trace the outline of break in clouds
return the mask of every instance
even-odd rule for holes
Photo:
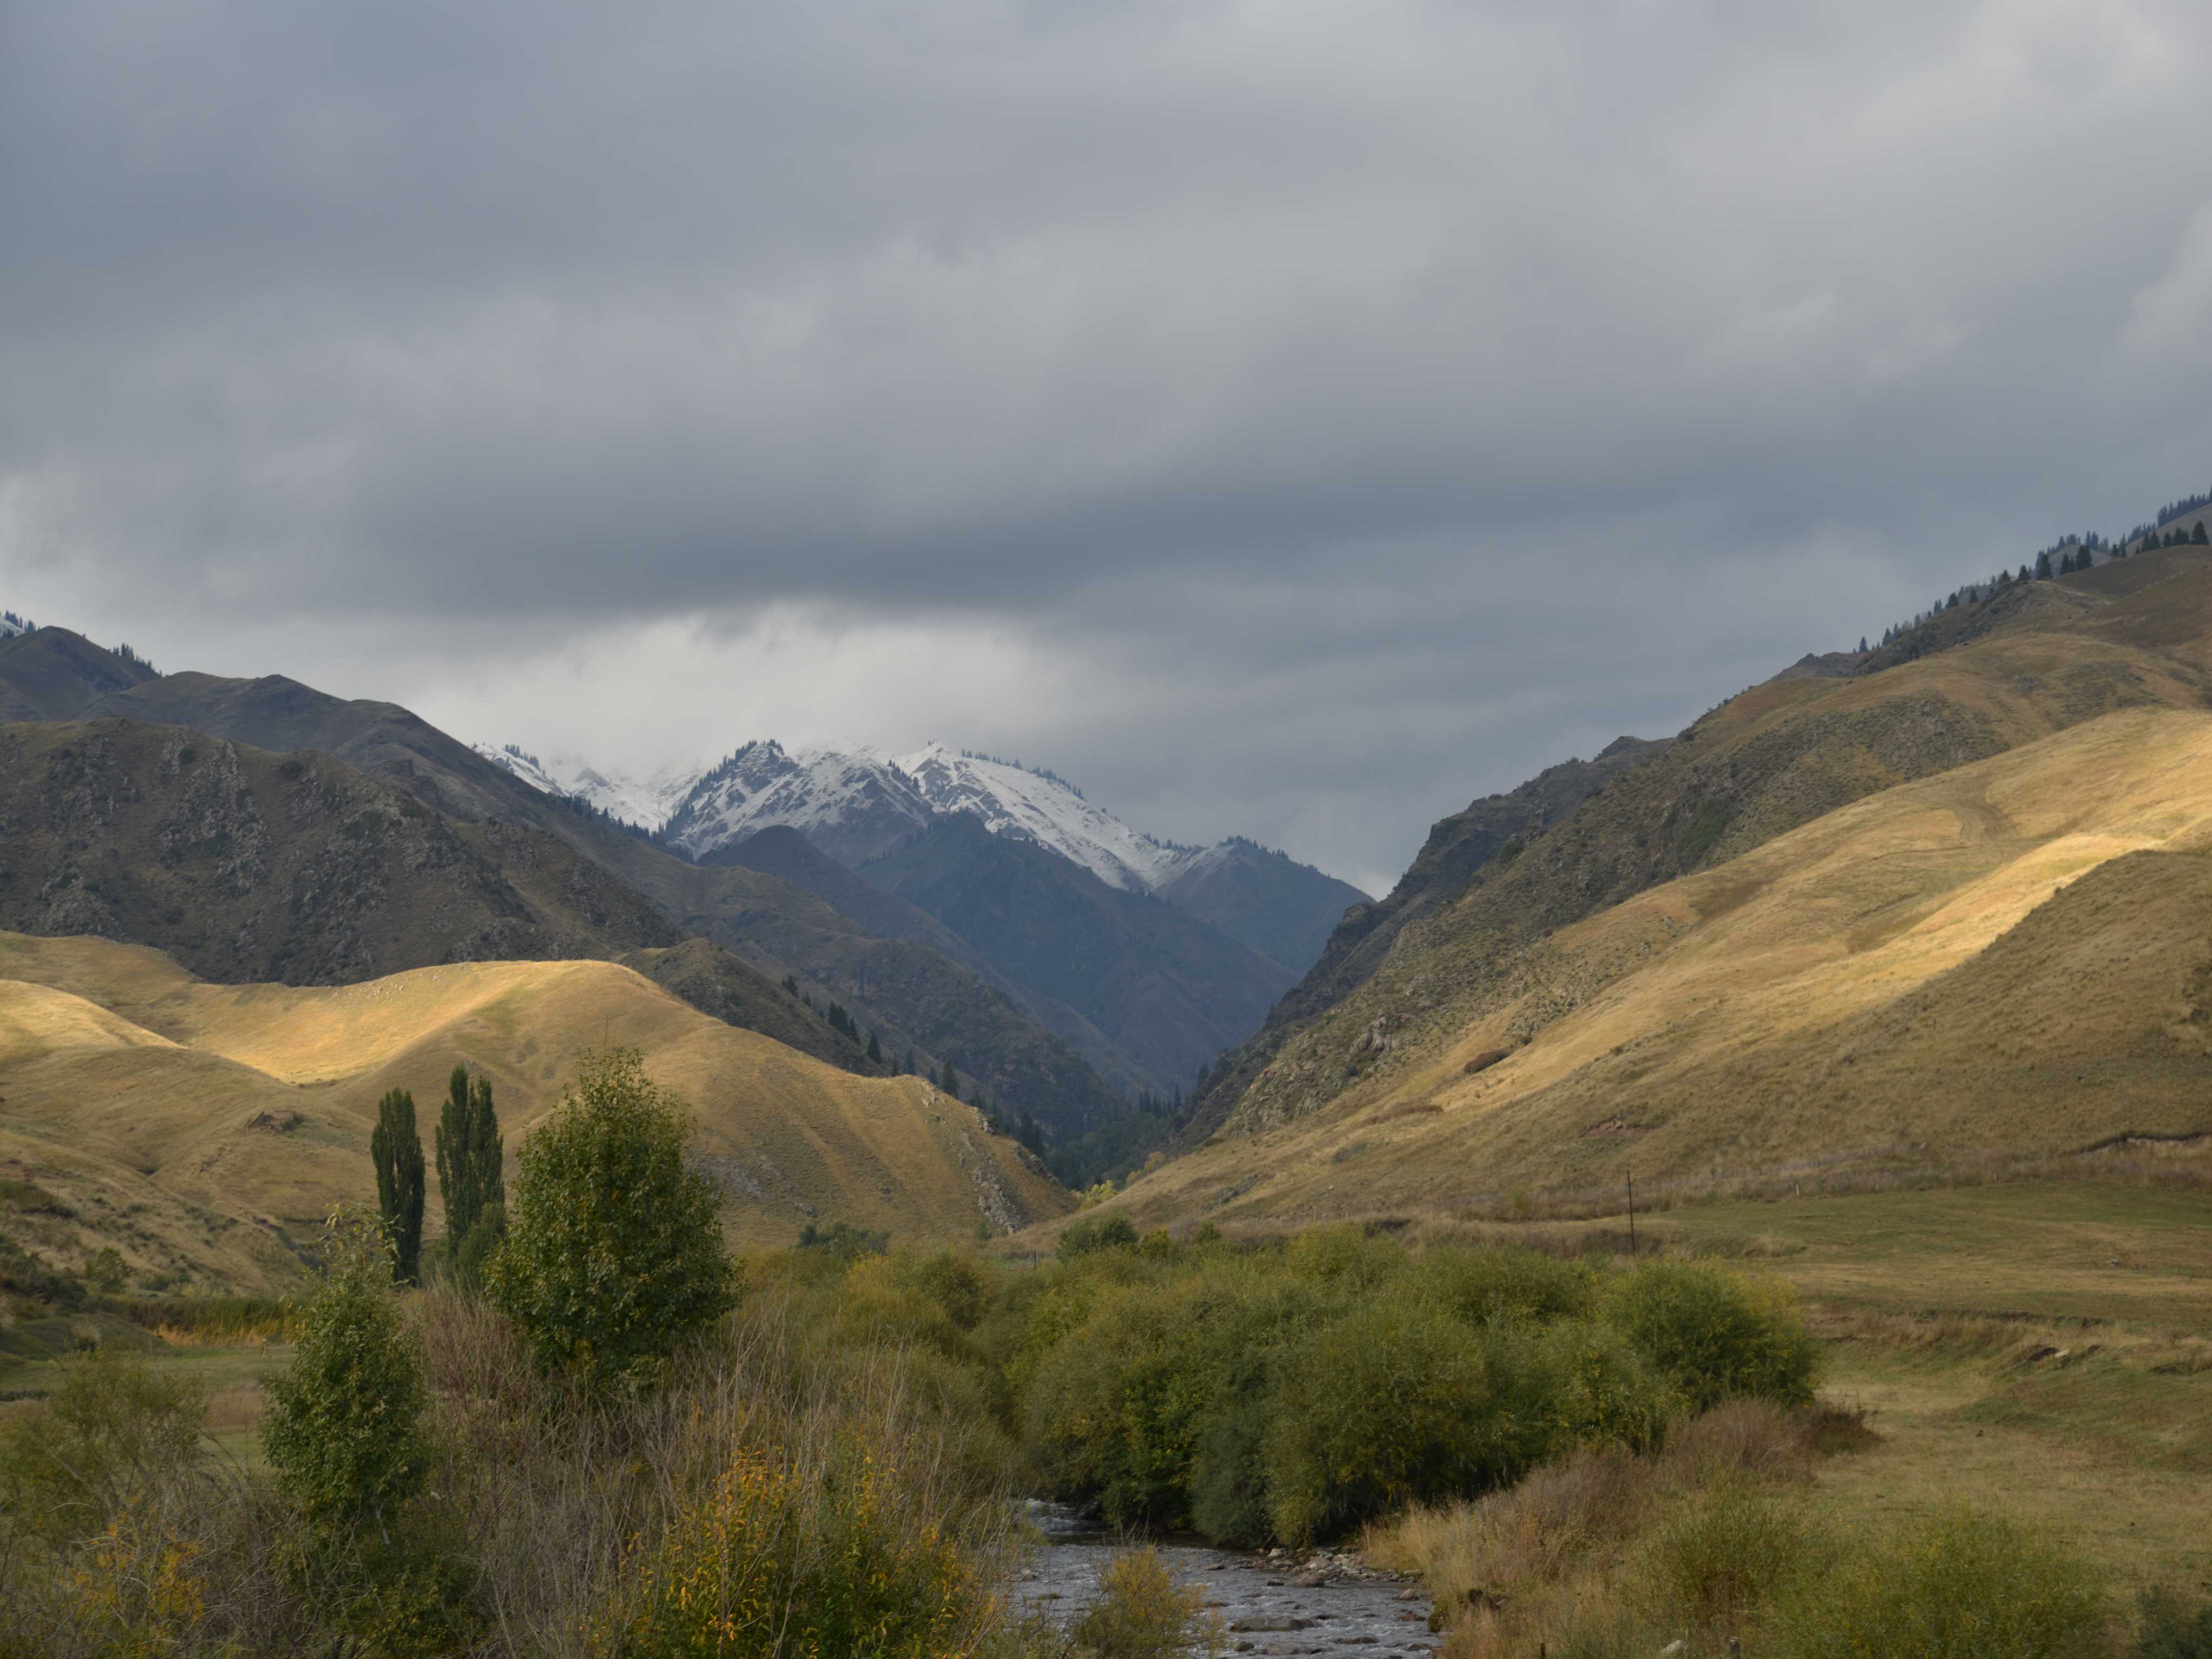
[[[166,3],[0,9],[0,601],[186,668],[271,672],[406,702],[459,735],[573,748],[641,770],[763,735],[910,744],[933,736],[1048,763],[1139,825],[1187,841],[1241,830],[1379,890],[1437,814],[1625,731],[1657,736],[1808,650],[1839,648],[2074,528],[2118,532],[2212,477],[2212,21],[2193,3],[859,4],[573,8],[326,3],[270,8]]]

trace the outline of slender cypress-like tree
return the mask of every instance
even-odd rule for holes
[[[465,1067],[457,1066],[449,1079],[449,1089],[435,1136],[437,1166],[447,1219],[447,1249],[456,1258],[489,1208],[504,1206],[503,1148],[488,1078],[471,1079]]]
[[[411,1285],[419,1282],[421,1239],[425,1198],[425,1164],[411,1092],[393,1089],[379,1102],[378,1121],[371,1137],[371,1152],[376,1175],[380,1219],[393,1251],[393,1276],[397,1282]]]

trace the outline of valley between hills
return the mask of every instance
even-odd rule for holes
[[[9,862],[0,878],[13,1036],[0,1075],[9,1170],[40,1190],[106,1182],[109,1208],[153,1205],[167,1255],[133,1267],[223,1288],[271,1288],[295,1272],[299,1231],[361,1182],[368,1102],[389,1085],[428,1090],[456,1062],[480,1066],[526,1125],[556,1099],[577,1055],[599,1041],[635,1043],[697,1109],[735,1237],[767,1242],[817,1219],[929,1239],[1054,1230],[1074,1201],[1012,1131],[1057,1162],[1140,1225],[1258,1227],[1607,1208],[1636,1177],[1651,1201],[1737,1184],[2069,1157],[2111,1146],[2201,1148],[2212,1118],[2212,554],[2184,544],[1961,592],[1869,652],[1809,659],[1720,704],[1671,740],[1627,738],[1444,820],[1390,896],[1357,900],[1304,967],[1267,956],[1170,896],[1192,869],[1231,866],[1137,835],[1053,775],[933,748],[911,776],[881,756],[747,747],[669,809],[697,848],[672,849],[582,797],[557,797],[389,704],[347,703],[291,683],[161,674],[52,628],[0,641]],[[1322,891],[1278,854],[1231,844],[1243,910],[1206,913],[1279,951]],[[1246,1034],[1174,1097],[1146,1085],[1224,1034]],[[216,1249],[187,1210],[263,1229]],[[855,813],[841,864],[809,837]],[[331,1023],[344,996],[398,1023]],[[266,1011],[259,1048],[234,1043],[246,1006]]]
[[[626,1047],[684,1114],[684,1152],[744,1284],[727,1338],[789,1382],[817,1364],[863,1392],[911,1366],[927,1424],[959,1424],[992,1504],[1022,1481],[1097,1504],[1115,1523],[1191,1526],[1218,1543],[1337,1538],[1304,1575],[1403,1573],[1424,1609],[1376,1599],[1378,1642],[1423,1620],[1455,1656],[1494,1655],[1638,1611],[1638,1574],[1668,1547],[1652,1492],[1711,1515],[1745,1501],[1849,1553],[2024,1516],[2113,1592],[2203,1589],[2212,1332],[2212,550],[2151,544],[1960,591],[1865,651],[1808,656],[1663,738],[1626,737],[1442,819],[1393,891],[1372,901],[1251,842],[1181,848],[1133,832],[1053,775],[933,747],[921,780],[879,755],[750,747],[659,804],[690,845],[387,704],[340,701],[292,682],[164,675],[58,629],[0,640],[0,1389],[33,1401],[64,1383],[82,1344],[215,1389],[214,1440],[258,1470],[276,1358],[331,1246],[325,1218],[379,1190],[375,1138],[394,1090],[434,1103],[457,1066],[489,1092],[509,1174],[606,1048]],[[1569,1427],[1568,1401],[1638,1411],[1638,1298],[1701,1285],[1782,1345],[1796,1370],[1700,1416],[1692,1364],[1632,1417]],[[1547,1450],[1456,1476],[1418,1448],[1396,1498],[1336,1450],[1345,1424],[1399,1419],[1470,1341],[1491,1344],[1449,1382],[1443,1438],[1488,1436],[1490,1365],[1547,1390]],[[422,1217],[430,1284],[406,1294],[452,1413],[511,1383],[446,1228],[438,1188]],[[1595,1533],[1523,1516],[1572,1480],[1630,1481]],[[2102,1641],[2166,1617],[2105,1600],[2076,1621]],[[1300,1518],[1299,1480],[1350,1494],[1334,1518]],[[1701,1615],[1699,1652],[1723,1653],[1742,1607]],[[1301,1466],[1273,1425],[1304,1423],[1319,1450]]]

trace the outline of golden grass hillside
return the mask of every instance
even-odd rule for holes
[[[0,1175],[53,1201],[16,1201],[0,1221],[58,1265],[73,1267],[100,1244],[115,1243],[133,1269],[208,1288],[253,1289],[280,1283],[299,1271],[294,1243],[310,1237],[333,1201],[374,1195],[368,1145],[378,1098],[391,1087],[412,1090],[427,1146],[450,1068],[463,1062],[490,1078],[509,1150],[560,1100],[581,1050],[611,1042],[643,1049],[650,1073],[689,1101],[698,1121],[697,1155],[723,1186],[727,1231],[740,1243],[786,1243],[809,1218],[848,1220],[911,1241],[974,1237],[980,1224],[999,1231],[1055,1213],[1068,1200],[1011,1141],[986,1136],[978,1114],[914,1078],[864,1079],[699,1013],[624,966],[597,961],[472,963],[428,968],[345,987],[226,986],[201,982],[158,951],[100,940],[0,934]]]
[[[1454,895],[1436,897],[1351,984],[1333,981],[1335,959],[1374,957],[1358,939],[1367,919],[1351,915],[1312,975],[1222,1069],[1199,1108],[1200,1127],[1265,1127],[1328,1108],[1369,1073],[1395,1069],[1395,1023],[1434,1009],[1446,1023],[1472,1024],[1506,998],[1550,935],[1666,881],[1711,869],[1820,817],[1890,787],[1943,773],[2130,707],[2200,709],[2212,703],[2212,553],[2176,550],[2106,564],[2090,573],[2009,587],[1985,601],[1944,611],[1840,676],[1784,673],[1730,698],[1583,800],[1567,818],[1493,858]]]
[[[1449,994],[1445,961],[1434,981],[1376,979],[1390,997],[1369,1028],[1392,1062],[1346,1082],[1327,1110],[1221,1136],[1133,1185],[1124,1200],[1144,1219],[1197,1214],[1289,1220],[1393,1210],[1449,1210],[1522,1184],[1558,1190],[1619,1182],[1845,1160],[1901,1147],[2056,1153],[2124,1136],[2196,1136],[2212,1127],[2212,714],[2142,708],[2109,715],[1830,812],[1717,867],[1656,887],[1543,939],[1473,1018]]]

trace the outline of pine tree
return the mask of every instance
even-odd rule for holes
[[[450,1256],[458,1259],[471,1235],[495,1207],[501,1223],[504,1218],[503,1148],[488,1078],[471,1079],[465,1066],[456,1066],[449,1079],[449,1090],[434,1136],[436,1164],[447,1222],[446,1244]]]
[[[378,1121],[371,1137],[371,1152],[377,1181],[380,1217],[393,1253],[393,1277],[398,1283],[411,1285],[419,1282],[420,1251],[425,1196],[425,1164],[410,1092],[393,1089],[379,1102]]]
[[[2194,526],[2191,539],[2191,544],[2200,546],[2212,544],[2212,536],[2209,536],[2205,520],[2199,519]]]
[[[866,1052],[867,1058],[873,1064],[880,1066],[884,1062],[883,1054],[876,1031],[871,1030],[868,1039]]]
[[[952,1063],[947,1060],[938,1084],[942,1091],[957,1102],[960,1099],[957,1073]]]
[[[1862,636],[1858,643],[1857,651],[1858,654],[1865,654],[1869,648],[1866,636]],[[1200,1074],[1199,1085],[1202,1091],[1206,1069],[1201,1066]]]
[[[2034,574],[2037,580],[2050,580],[2053,574],[2049,552],[2046,550],[2039,554],[2036,563]]]
[[[909,1047],[906,1054],[902,1068],[902,1073],[907,1075],[918,1075],[917,1056],[913,1048]]]

